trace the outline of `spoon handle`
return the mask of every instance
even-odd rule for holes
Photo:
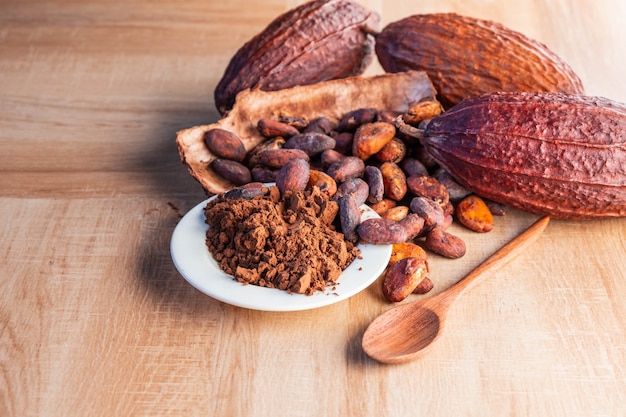
[[[547,226],[550,220],[550,216],[546,216],[539,219],[523,232],[493,254],[474,269],[461,280],[449,288],[448,292],[452,295],[457,296],[467,289],[472,287],[478,283],[488,270],[496,269],[505,265],[513,259],[527,247],[538,239]]]

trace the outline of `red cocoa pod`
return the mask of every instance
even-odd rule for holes
[[[372,166],[366,166],[364,170],[364,178],[368,185],[369,191],[369,195],[366,202],[373,203],[378,203],[382,201],[384,197],[384,183],[382,174],[379,168]]]
[[[412,240],[419,236],[423,234],[425,222],[424,218],[414,213],[408,213],[406,217],[399,221],[399,224],[404,227],[407,231],[407,240]]]
[[[304,133],[320,133],[328,135],[333,131],[334,127],[333,122],[329,119],[325,117],[319,117],[312,120],[303,130]]]
[[[352,149],[352,155],[356,156],[364,160],[377,153],[389,142],[394,138],[396,131],[395,127],[393,124],[382,122],[374,122],[361,125],[356,131],[353,138]]]
[[[419,196],[428,198],[434,201],[443,208],[449,203],[449,194],[446,188],[436,178],[428,176],[411,176],[406,179],[406,183],[408,188],[414,196]]]
[[[394,221],[382,218],[369,218],[360,223],[357,228],[358,235],[363,242],[374,244],[393,244],[406,242],[407,238],[407,233],[406,229]]]
[[[352,178],[345,181],[339,185],[337,191],[336,198],[346,195],[352,195],[358,207],[366,202],[369,195],[369,188],[366,182],[362,179],[357,177],[358,178]]]
[[[308,183],[310,172],[310,167],[307,161],[303,159],[294,159],[283,166],[278,173],[276,180],[276,184],[282,196],[300,191],[303,191],[306,187]]]
[[[413,291],[413,294],[417,294],[420,295],[426,294],[432,290],[434,288],[434,284],[431,279],[427,276],[418,285]]]
[[[253,181],[264,183],[275,182],[279,169],[275,169],[263,166],[259,166],[257,165],[251,169],[251,174]]]
[[[383,277],[382,284],[382,289],[384,297],[389,301],[394,302],[400,302],[410,295],[420,283],[427,275],[428,271],[427,263],[424,259],[408,257],[389,265]]]
[[[495,22],[449,13],[435,13],[410,16],[390,24],[376,37],[376,53],[383,68],[388,72],[402,72],[410,69],[426,71],[433,82],[443,103],[447,107],[459,103],[462,99],[498,91],[559,92],[579,94],[584,92],[579,78],[567,64],[543,44]]]
[[[320,133],[300,133],[289,138],[283,146],[288,149],[299,149],[305,152],[310,156],[318,155],[324,151],[333,149],[335,147],[336,143],[335,139],[327,135]]]
[[[227,159],[215,159],[211,165],[215,172],[231,183],[237,185],[243,185],[251,182],[252,178],[250,170],[244,165],[235,161]]]
[[[603,98],[575,95],[541,93],[494,93],[470,100],[432,120],[425,132],[424,140],[429,152],[440,162],[461,185],[482,197],[532,213],[573,220],[626,216],[626,109],[626,105]]]
[[[345,114],[340,121],[336,129],[339,132],[353,132],[359,127],[364,124],[373,122],[377,116],[377,110],[373,108],[363,108],[350,111]]]
[[[348,179],[362,176],[365,168],[365,164],[360,158],[352,156],[346,156],[331,164],[326,171],[335,181],[340,182],[346,181]]]
[[[257,130],[264,136],[269,138],[278,137],[282,137],[287,138],[296,135],[300,133],[298,129],[293,126],[289,124],[269,119],[264,118],[259,120],[257,124]]]
[[[262,152],[259,156],[259,162],[262,164],[272,168],[281,168],[289,162],[296,159],[302,159],[308,162],[309,156],[305,152],[299,149],[288,149],[283,148],[279,149],[269,149]]]
[[[435,253],[448,258],[455,259],[459,258],[465,255],[466,251],[466,246],[464,241],[460,238],[447,232],[441,227],[434,227],[426,236],[425,243],[425,247],[429,250]]]
[[[391,162],[398,163],[402,161],[405,157],[407,153],[407,146],[403,141],[398,138],[394,138],[384,146],[380,151],[375,154],[376,159],[381,162]]]
[[[470,195],[457,204],[455,214],[460,223],[469,229],[481,233],[488,232],[492,230],[494,226],[494,222],[493,215],[484,201],[478,196],[474,195]]]
[[[433,229],[434,227],[443,225],[445,221],[445,216],[443,210],[439,204],[428,198],[424,197],[414,197],[410,203],[410,210],[424,219],[424,227],[423,232],[427,232]]]
[[[242,141],[236,134],[224,129],[216,128],[206,132],[204,136],[204,141],[209,151],[215,154],[219,158],[229,159],[234,161],[241,162],[246,158],[246,150]]]
[[[311,169],[310,171],[308,185],[307,183],[307,188],[311,188],[314,186],[318,187],[322,192],[326,193],[329,197],[333,197],[336,193],[338,188],[336,182],[329,175],[322,171],[318,170]]]
[[[392,162],[385,162],[379,167],[383,178],[384,187],[386,196],[396,201],[399,201],[403,199],[407,192],[407,180],[405,175],[401,168],[396,164]]]
[[[361,213],[360,212],[359,207],[356,203],[355,199],[349,195],[340,197],[337,201],[339,208],[339,214],[341,230],[346,240],[354,243],[358,242],[357,228],[360,222]]]
[[[305,3],[279,16],[262,31],[247,42],[235,53],[228,65],[214,92],[214,102],[222,115],[234,105],[236,93],[246,89],[260,89],[266,91],[276,91],[299,85],[306,85],[361,74],[371,61],[374,39],[372,34],[378,31],[379,19],[378,15],[354,2],[343,0],[319,0]]]

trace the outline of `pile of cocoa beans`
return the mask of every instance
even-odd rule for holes
[[[275,182],[282,195],[316,186],[339,204],[339,227],[348,241],[393,245],[393,254],[383,280],[383,293],[389,301],[399,302],[413,292],[425,293],[434,287],[428,276],[427,251],[449,258],[461,258],[466,250],[464,240],[446,231],[455,219],[472,231],[487,232],[493,228],[493,214],[503,215],[507,210],[501,205],[486,201],[464,189],[426,153],[418,138],[405,132],[420,132],[432,118],[442,113],[443,108],[433,97],[413,105],[403,114],[364,108],[350,111],[337,122],[321,117],[311,120],[291,115],[279,115],[274,119],[262,119],[257,122],[257,129],[267,139],[247,153],[241,140],[232,132],[218,128],[207,131],[204,137],[205,144],[216,157],[211,166],[221,176],[238,186],[260,182]],[[360,208],[365,203],[381,217],[360,222]]]

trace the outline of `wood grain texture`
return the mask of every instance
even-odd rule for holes
[[[456,303],[449,316],[445,336],[427,357],[401,366],[383,366],[369,359],[360,348],[362,332],[377,315],[390,308],[376,283],[350,300],[317,310],[292,313],[255,312],[223,304],[195,291],[177,274],[169,255],[169,238],[180,216],[204,198],[204,193],[179,162],[174,141],[176,130],[217,120],[212,93],[231,55],[280,13],[302,1],[136,1],[6,0],[0,4],[0,234],[0,416],[191,416],[446,415],[469,416],[496,415],[612,416],[624,414],[626,401],[626,224],[623,219],[589,222],[552,221],[538,243]],[[626,102],[624,38],[626,5],[623,1],[516,1],[362,1],[388,23],[413,13],[452,11],[495,20],[541,41],[563,57],[581,77],[588,93]],[[431,259],[436,292],[450,285],[536,218],[516,211],[497,221],[494,231],[482,236],[456,229],[469,243],[464,260]]]

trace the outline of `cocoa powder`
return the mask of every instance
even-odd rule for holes
[[[348,267],[360,253],[359,249],[338,232],[333,224],[338,212],[338,205],[316,187],[282,197],[273,186],[267,193],[250,199],[242,198],[231,198],[221,195],[208,203],[205,209],[206,221],[208,225],[206,244],[222,270],[244,284],[250,284],[310,295],[336,283],[343,270]]]

